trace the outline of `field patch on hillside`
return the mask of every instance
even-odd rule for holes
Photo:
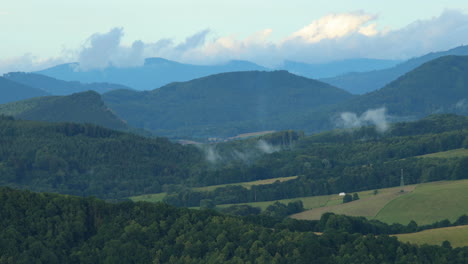
[[[452,247],[461,247],[468,246],[468,226],[466,225],[464,226],[459,226],[443,228],[432,229],[414,233],[394,235],[402,242],[407,242],[420,245],[426,244],[433,245],[441,245],[443,241],[447,240],[451,243]]]

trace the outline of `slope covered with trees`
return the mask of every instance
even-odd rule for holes
[[[78,93],[67,96],[49,96],[36,98],[0,105],[0,114],[13,116],[19,119],[55,122],[64,122],[91,123],[114,129],[125,130],[129,129],[126,123],[114,114],[103,102],[99,94],[89,90],[88,92]]]
[[[119,91],[110,92],[103,95],[104,101],[132,126],[143,128],[153,131],[160,135],[173,136],[205,137],[230,136],[253,131],[274,130],[286,129],[284,123],[295,116],[301,116],[304,111],[316,108],[320,106],[333,104],[343,101],[352,97],[349,93],[326,84],[313,80],[291,74],[285,71],[273,72],[239,72],[218,74],[182,83],[174,83],[149,92]]]
[[[427,62],[445,56],[451,55],[464,56],[468,55],[468,46],[462,46],[446,51],[430,53],[420,57],[414,58],[390,68],[366,72],[356,72],[340,75],[335,77],[325,78],[320,80],[335,86],[354,94],[362,94],[374,91],[381,88],[405,74]]]
[[[112,130],[89,124],[64,123],[52,124],[28,121],[16,121],[11,118],[0,116],[0,184],[41,191],[48,191],[79,195],[93,195],[104,198],[121,198],[135,194],[141,194],[147,192],[158,192],[162,191],[163,184],[179,183],[184,179],[200,171],[200,167],[204,166],[204,158],[200,151],[190,146],[185,147],[162,138],[152,139]]]
[[[329,214],[318,223],[306,224],[306,222],[292,221],[298,227],[321,225],[325,232],[320,236],[310,232],[293,232],[288,230],[287,226],[294,227],[291,222],[278,225],[274,228],[267,228],[255,219],[245,220],[235,217],[221,215],[211,211],[196,211],[185,209],[179,209],[162,204],[137,203],[127,202],[115,204],[105,203],[94,198],[81,198],[43,193],[39,194],[0,187],[0,263],[183,263],[371,263],[463,263],[468,255],[468,249],[434,246],[416,246],[399,242],[396,238],[385,235],[359,234],[368,230],[378,230],[386,227],[361,220]],[[351,223],[359,223],[355,228],[349,229]]]

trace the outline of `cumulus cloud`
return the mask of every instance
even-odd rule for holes
[[[141,40],[136,41],[129,47],[121,44],[121,40],[123,36],[123,28],[115,28],[106,33],[96,33],[89,37],[78,56],[79,70],[102,69],[112,66],[119,67],[129,67],[142,65],[144,61],[144,53],[145,45]]]
[[[316,43],[326,39],[334,39],[358,32],[367,36],[376,34],[377,33],[373,25],[367,26],[363,26],[368,22],[375,19],[377,17],[364,13],[351,13],[347,14],[332,14],[315,21],[298,31],[292,34],[293,35],[287,39],[290,40],[299,39],[309,43]]]
[[[161,39],[153,43],[136,40],[130,46],[122,43],[124,32],[122,28],[115,28],[105,33],[96,33],[89,37],[77,52],[73,60],[80,63],[79,70],[102,69],[110,66],[119,67],[133,67],[143,65],[145,57],[161,57],[186,63],[201,64],[215,64],[224,63],[230,60],[247,60],[270,67],[281,65],[284,60],[300,61],[310,63],[316,63],[355,58],[398,59],[406,59],[431,52],[445,50],[468,43],[468,15],[456,10],[445,10],[440,16],[429,19],[416,21],[402,28],[396,29],[389,29],[383,25],[379,25],[379,16],[362,12],[331,14],[315,20],[280,40],[270,40],[274,30],[269,28],[255,32],[246,38],[239,38],[233,35],[217,36],[215,32],[208,29],[201,30],[179,42],[169,38]],[[3,62],[3,68],[13,69],[12,63]],[[30,69],[26,67],[21,70]]]
[[[365,112],[359,116],[355,113],[349,112],[344,112],[340,114],[340,118],[338,124],[339,127],[348,128],[355,128],[364,126],[369,125],[374,125],[377,131],[384,133],[389,127],[388,120],[387,122],[386,108],[379,108],[377,109],[370,109]]]

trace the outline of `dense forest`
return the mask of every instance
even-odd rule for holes
[[[212,171],[198,181],[210,184],[218,184],[239,181],[248,181],[297,175],[298,179],[266,185],[253,186],[249,189],[239,186],[225,186],[209,192],[196,191],[182,187],[173,189],[165,199],[166,202],[179,206],[198,206],[201,200],[210,199],[216,204],[263,201],[346,192],[351,192],[396,186],[400,184],[401,168],[405,173],[405,183],[410,184],[442,180],[468,179],[468,157],[450,158],[419,158],[420,155],[468,147],[468,118],[454,115],[435,115],[417,122],[398,123],[385,133],[379,133],[372,126],[350,131],[333,131],[300,138],[292,143],[293,147],[262,156],[248,165],[237,160],[230,161],[220,169]]]
[[[167,192],[166,202],[179,206],[199,206],[202,200],[211,200],[216,204],[271,200],[374,189],[399,185],[401,168],[405,170],[405,180],[407,184],[440,180],[460,179],[467,178],[468,158],[417,158],[418,155],[468,147],[467,132],[468,118],[454,115],[436,115],[414,123],[398,123],[383,135],[370,126],[350,131],[340,130],[308,136],[292,131],[284,131],[257,138],[214,145],[194,146],[183,146],[162,138],[149,138],[111,130],[90,124],[48,123],[15,120],[9,117],[0,117],[0,184],[8,186],[86,196],[91,195],[108,199],[119,199],[147,193]],[[268,179],[298,175],[297,179],[265,185],[252,186],[251,190],[238,186],[229,186],[209,192],[195,192],[190,187]]]
[[[468,248],[451,248],[450,243],[443,243],[443,246],[417,246],[400,242],[394,237],[390,237],[384,234],[375,235],[366,231],[374,228],[368,221],[330,214],[325,215],[321,220],[316,222],[291,220],[278,222],[273,229],[262,224],[261,219],[227,216],[208,210],[199,211],[175,208],[164,204],[157,204],[125,202],[114,204],[106,203],[95,198],[81,198],[44,193],[35,193],[2,187],[0,193],[0,263],[203,263],[375,263],[464,263],[468,257]],[[317,235],[310,231],[297,231],[298,226],[312,229],[319,228],[324,234]],[[360,223],[354,228],[349,228],[350,223]]]

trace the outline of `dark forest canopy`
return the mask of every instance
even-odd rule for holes
[[[127,133],[119,132],[89,124],[59,123],[49,123],[15,120],[8,117],[0,117],[0,184],[39,191],[50,191],[84,196],[93,195],[101,198],[118,199],[149,193],[169,192],[168,202],[180,206],[199,206],[202,199],[212,199],[216,204],[268,200],[337,193],[343,191],[352,192],[400,185],[399,178],[401,167],[407,172],[407,184],[413,183],[466,178],[467,159],[462,157],[450,159],[425,159],[413,158],[419,155],[468,147],[467,130],[468,118],[454,115],[438,115],[413,123],[398,123],[383,134],[370,127],[346,131],[335,131],[309,136],[292,131],[284,131],[261,137],[215,145],[195,146],[183,146],[162,138],[147,138]],[[211,192],[194,192],[188,187],[232,183],[290,176],[299,176],[295,180],[267,185],[255,186],[248,190],[240,186],[228,187]]]
[[[261,219],[245,219],[222,215],[213,211],[205,210],[199,211],[175,208],[164,204],[156,204],[127,202],[112,204],[92,198],[81,198],[45,193],[34,193],[0,187],[0,263],[183,263],[320,263],[324,264],[347,263],[462,263],[468,256],[468,247],[453,249],[449,246],[417,246],[399,242],[396,238],[385,235],[363,234],[344,228],[355,222],[360,230],[377,230],[376,225],[364,220],[328,214],[319,222],[299,221],[282,222],[271,228],[264,226]],[[295,225],[323,228],[325,232],[319,236],[311,232],[288,231]]]

